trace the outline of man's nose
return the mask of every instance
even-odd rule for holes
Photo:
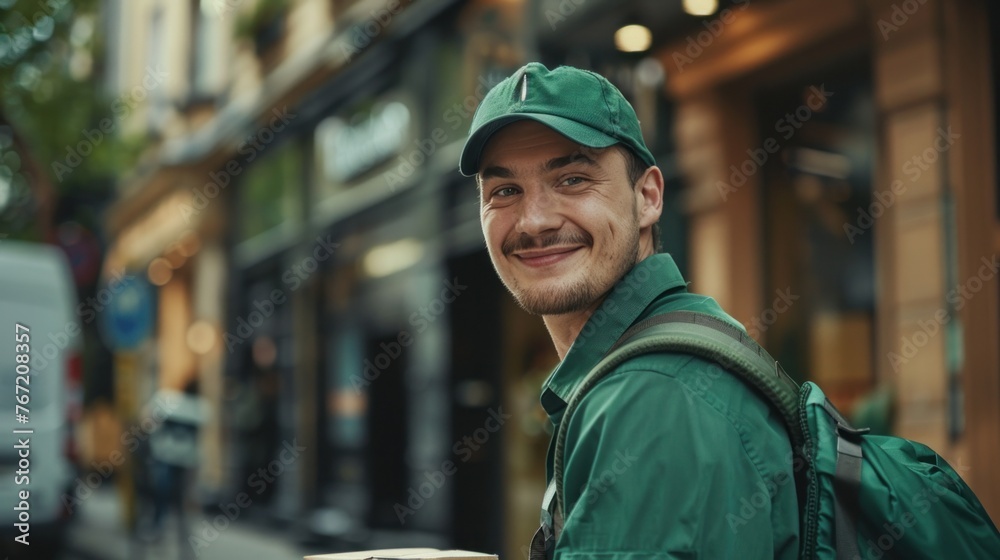
[[[563,221],[559,206],[559,202],[554,194],[543,188],[527,189],[521,205],[521,212],[517,226],[517,232],[533,236],[549,231],[559,229]]]

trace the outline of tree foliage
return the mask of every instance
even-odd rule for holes
[[[98,0],[0,0],[0,225],[3,230],[15,232],[31,226],[38,183],[43,180],[49,181],[60,195],[86,193],[106,196],[115,176],[135,160],[141,144],[123,140],[118,126],[105,135],[98,126],[102,119],[113,118],[112,96],[103,85],[104,36],[99,9],[102,3]]]

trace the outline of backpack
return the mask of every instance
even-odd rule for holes
[[[800,510],[800,558],[821,560],[928,559],[952,558],[1000,560],[1000,533],[971,489],[945,460],[925,445],[898,437],[871,435],[866,428],[854,429],[812,381],[798,386],[769,354],[742,330],[707,314],[684,311],[654,316],[629,328],[587,376],[570,398],[555,436],[554,475],[543,500],[542,525],[531,542],[530,559],[551,558],[562,524],[563,449],[570,417],[591,387],[622,363],[638,355],[654,352],[676,352],[694,355],[717,364],[755,389],[783,417],[793,448],[793,466]]]

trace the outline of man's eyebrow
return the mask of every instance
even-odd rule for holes
[[[580,152],[576,152],[571,154],[551,159],[546,162],[543,166],[543,170],[547,172],[567,166],[574,163],[582,163],[589,166],[599,166],[595,160]],[[514,172],[508,168],[500,166],[487,166],[480,174],[481,181],[493,178],[500,178],[509,179],[514,178]]]
[[[551,171],[575,163],[583,163],[589,166],[598,166],[597,162],[583,153],[579,152],[575,152],[575,153],[560,157],[554,158],[546,162],[544,166],[544,171]]]
[[[483,169],[479,176],[483,180],[494,178],[503,178],[508,179],[513,178],[514,174],[510,169],[498,166],[490,166]]]

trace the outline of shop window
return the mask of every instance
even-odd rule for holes
[[[257,135],[247,140],[240,152],[249,163],[260,157],[259,163],[250,163],[239,190],[239,240],[244,241],[284,225],[291,224],[299,220],[301,213],[303,150],[293,142],[287,142],[263,156],[259,155],[257,149],[264,150],[269,140],[274,141],[274,133],[266,128],[258,131]]]
[[[149,40],[147,44],[147,59],[152,67],[158,69],[168,69],[168,51],[170,44],[167,39],[166,19],[162,7],[158,7],[153,10],[149,30]],[[170,111],[169,100],[166,94],[167,86],[151,88],[149,95],[149,107],[148,116],[150,128],[155,131],[161,130],[165,124]]]
[[[795,82],[761,93],[758,103],[762,150],[755,154],[773,153],[763,165],[766,291],[763,295],[764,310],[749,323],[750,334],[763,342],[793,376],[818,382],[837,405],[848,411],[875,387],[875,281],[873,203],[873,158],[875,142],[875,117],[869,73],[852,69],[838,74],[834,69],[823,72],[822,79]],[[864,62],[858,61],[853,68],[864,68]]]
[[[371,497],[370,526],[378,528],[399,528],[399,517],[395,508],[396,503],[406,503],[409,478],[409,468],[406,462],[406,453],[408,448],[407,423],[407,394],[404,382],[404,373],[407,368],[408,354],[404,352],[399,357],[385,361],[387,366],[380,371],[377,383],[373,383],[368,387],[366,465],[365,473],[368,478]],[[396,342],[396,332],[388,336],[368,339],[365,355],[375,357],[386,356],[383,348]]]
[[[209,0],[190,0],[190,49],[188,66],[189,70],[190,98],[196,99],[208,96],[212,93],[218,76],[225,71],[220,65],[221,60],[215,48],[218,43],[216,39],[219,32],[220,17],[225,17],[228,7],[225,3],[219,4]]]

